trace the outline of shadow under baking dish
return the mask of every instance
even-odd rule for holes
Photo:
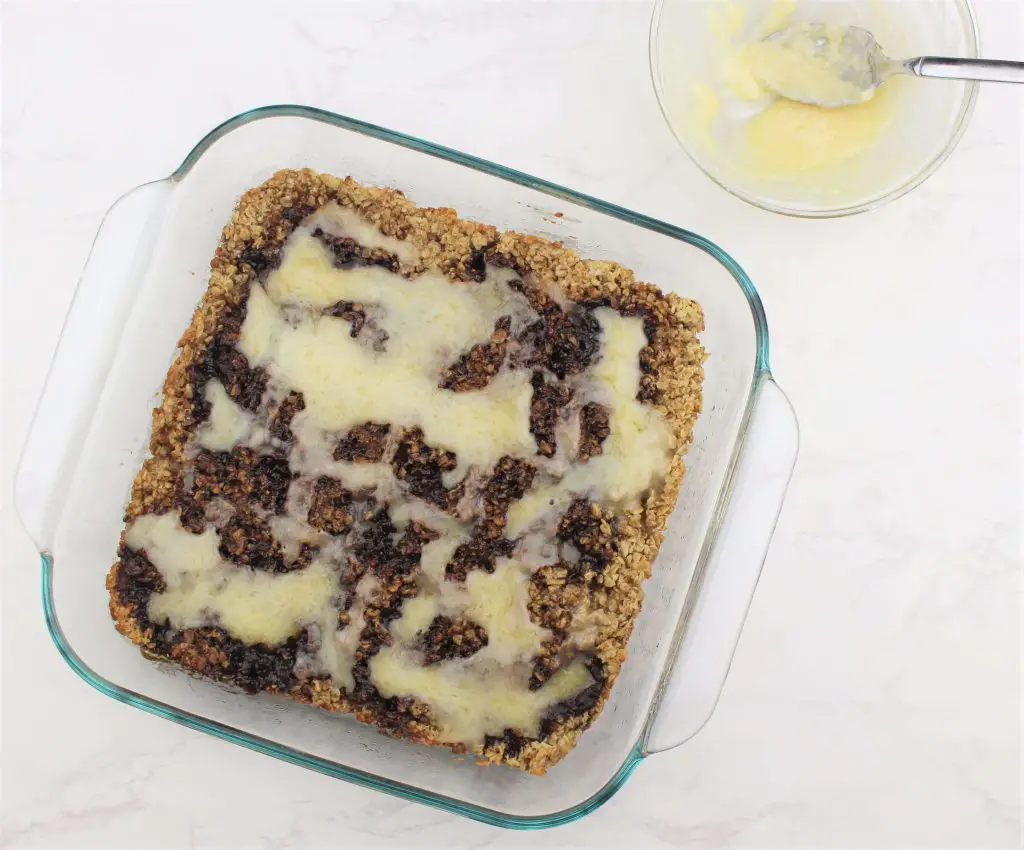
[[[15,505],[42,558],[42,589],[47,626],[62,656],[86,682],[119,701],[297,765],[503,827],[537,829],[576,820],[609,799],[644,757],[686,742],[708,720],[721,691],[797,453],[797,426],[791,408],[769,373],[767,323],[751,280],[726,252],[694,233],[495,164],[386,129],[310,107],[283,105],[256,109],[229,120],[202,139],[170,177],[129,191],[106,213],[73,300],[18,470]],[[210,259],[240,194],[280,169],[305,167],[401,189],[419,205],[455,207],[461,216],[561,241],[589,259],[619,260],[640,278],[700,301],[706,315],[704,408],[687,457],[688,470],[628,648],[630,655],[602,714],[563,761],[541,778],[502,768],[480,768],[445,751],[391,739],[352,719],[267,695],[252,697],[147,660],[110,625],[104,579],[115,553],[131,482],[147,451],[151,412],[180,334],[206,287]]]

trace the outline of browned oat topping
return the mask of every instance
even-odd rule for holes
[[[154,411],[150,453],[134,483],[123,538],[107,583],[115,626],[149,655],[254,692],[276,692],[374,724],[386,733],[541,774],[565,755],[602,709],[618,674],[648,576],[682,480],[683,460],[701,404],[703,318],[699,305],[635,280],[632,272],[613,262],[585,260],[557,243],[460,219],[449,209],[419,209],[400,193],[306,170],[280,172],[242,197],[211,263],[210,282],[164,383],[162,404]],[[467,345],[445,353],[432,384],[456,404],[524,388],[522,447],[474,464],[473,448],[453,443],[439,428],[386,418],[350,421],[341,429],[323,428],[323,399],[299,386],[283,385],[276,364],[251,354],[250,303],[285,266],[292,241],[305,233],[339,273],[418,280],[420,275],[443,274],[451,287],[494,287],[508,302]],[[595,392],[594,377],[613,350],[607,336],[614,317],[627,317],[616,351],[627,351],[639,374],[628,396],[665,424],[668,445],[659,475],[638,497],[616,503],[588,484],[563,492],[559,482],[625,474],[620,460],[624,431],[615,424],[620,395]],[[268,608],[255,626],[245,610],[225,608],[198,627],[165,614],[184,602],[165,560],[180,545],[227,583],[242,575],[249,594],[269,593],[289,582],[293,621]],[[409,662],[431,677],[466,670],[488,687],[513,687],[473,671],[503,669],[534,702],[529,721],[511,716],[482,724],[434,701],[430,690],[394,691],[393,682]],[[399,338],[372,292],[290,309],[287,323],[346,322],[344,335],[372,356],[386,356]],[[517,623],[510,629],[494,617],[499,597]],[[239,639],[281,625],[271,641]],[[223,443],[201,441],[200,433],[229,434]],[[347,381],[348,362],[337,362],[337,381]],[[344,226],[329,226],[332,208]],[[577,619],[590,611],[589,632]]]
[[[444,371],[440,387],[459,392],[482,389],[487,386],[504,362],[510,336],[511,318],[505,315],[497,321],[489,343],[476,345],[453,365]]]
[[[270,418],[269,428],[271,435],[284,442],[289,442],[294,438],[290,427],[295,415],[305,409],[304,399],[301,393],[290,392],[284,400],[278,404],[270,406],[269,414]]]
[[[515,551],[512,542],[502,537],[475,536],[468,541],[459,545],[445,567],[445,579],[453,581],[466,581],[470,570],[479,570],[493,574],[497,557],[509,557]]]
[[[591,402],[584,405],[580,410],[581,422],[581,430],[579,454],[581,462],[586,462],[591,456],[602,454],[602,444],[611,432],[609,422],[609,411],[607,407],[599,403]]]
[[[431,665],[454,658],[468,658],[488,643],[486,631],[481,626],[465,618],[452,619],[446,616],[438,616],[431,623],[422,639],[424,650],[424,664]]]
[[[411,428],[403,431],[399,437],[398,445],[391,463],[396,479],[404,484],[412,495],[431,503],[447,511],[452,509],[461,497],[464,488],[461,484],[453,488],[446,488],[443,483],[443,473],[455,470],[457,463],[457,455],[447,450],[434,448],[425,444],[423,433],[419,428]]]
[[[306,521],[311,527],[332,535],[341,535],[346,533],[354,523],[353,494],[345,488],[341,481],[321,475],[314,484],[311,504]]]
[[[573,397],[573,389],[560,383],[547,383],[543,372],[537,371],[533,373],[531,381],[533,389],[530,410],[530,429],[535,438],[538,453],[546,457],[553,457],[557,452],[556,427],[562,409],[568,405]]]
[[[390,425],[369,422],[352,429],[339,443],[335,449],[333,455],[334,459],[355,462],[368,462],[375,463],[381,461],[385,452],[387,438],[390,432]]]

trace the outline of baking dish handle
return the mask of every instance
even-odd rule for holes
[[[50,549],[53,531],[62,505],[107,374],[111,366],[124,324],[141,286],[142,278],[169,202],[172,186],[169,180],[141,185],[119,198],[105,214],[89,254],[88,260],[71,302],[22,454],[15,479],[15,504],[24,527],[40,552]]]
[[[695,735],[711,717],[720,696],[777,519],[797,455],[799,438],[797,420],[788,399],[769,375],[762,376],[749,425],[747,438],[734,471],[731,495],[705,568],[702,588],[683,631],[682,639],[644,742],[644,754],[652,754],[676,747]]]

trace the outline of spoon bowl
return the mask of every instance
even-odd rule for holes
[[[749,59],[753,73],[768,88],[787,99],[829,107],[844,106],[863,102],[871,98],[875,89],[887,76],[887,66],[891,63],[872,33],[860,27],[818,23],[803,23],[774,33],[750,48]]]
[[[818,23],[801,23],[773,33],[751,47],[748,57],[753,74],[768,88],[787,99],[824,107],[839,107],[862,103],[872,97],[876,88],[892,75],[902,73],[935,78],[1024,83],[1024,61],[982,60],[923,56],[901,61],[888,58],[872,32],[860,27]]]

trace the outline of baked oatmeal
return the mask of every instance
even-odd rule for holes
[[[540,774],[561,759],[599,714],[618,675],[648,577],[684,474],[683,460],[701,404],[703,316],[698,304],[643,283],[618,263],[584,259],[557,243],[460,219],[451,209],[420,209],[399,192],[305,170],[280,172],[241,198],[212,261],[209,286],[182,340],[153,417],[150,451],[133,485],[116,562],[107,579],[114,624],[149,656],[254,692],[279,693],[330,711],[346,712],[388,734]]]

